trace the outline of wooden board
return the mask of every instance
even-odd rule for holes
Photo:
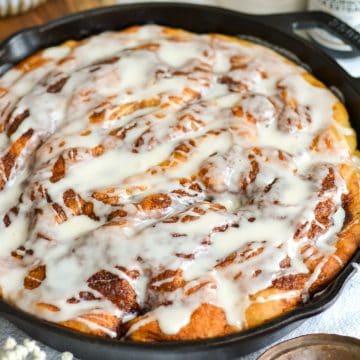
[[[5,18],[0,18],[0,40],[23,28],[43,23],[49,20],[74,12],[88,9],[100,6],[110,5],[118,2],[114,0],[47,0],[47,2],[32,10],[22,15]]]

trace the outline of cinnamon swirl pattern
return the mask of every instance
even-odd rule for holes
[[[86,333],[139,341],[187,340],[219,336],[255,326],[291,310],[329,283],[357,249],[360,236],[359,219],[359,177],[355,134],[349,124],[345,108],[335,96],[305,70],[265,47],[217,34],[200,35],[155,25],[133,27],[119,32],[107,32],[78,42],[72,41],[39,52],[6,73],[0,80],[0,285],[3,299],[32,314]]]

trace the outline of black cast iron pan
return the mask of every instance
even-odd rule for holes
[[[293,27],[317,24],[340,36],[345,42],[352,46],[355,56],[360,55],[360,35],[345,24],[335,18],[320,12],[262,16],[253,16],[213,7],[185,4],[152,4],[146,3],[100,8],[72,15],[53,21],[41,26],[23,30],[15,34],[0,44],[0,74],[24,58],[38,50],[71,39],[80,39],[103,31],[120,29],[136,24],[154,23],[182,28],[199,33],[216,32],[232,35],[249,36],[261,39],[287,55],[307,65],[319,79],[329,86],[336,87],[343,95],[354,128],[360,135],[360,80],[351,77],[332,59],[312,44],[298,37],[291,32]],[[36,318],[0,301],[0,312],[11,321],[33,337],[61,351],[69,350],[81,359],[157,359],[183,359],[184,355],[196,359],[234,359],[270,344],[289,332],[305,319],[323,311],[331,305],[339,295],[346,280],[351,276],[353,268],[350,262],[320,296],[316,296],[308,302],[290,313],[282,316],[261,326],[232,335],[207,340],[149,344],[103,339],[78,333]],[[351,262],[360,263],[360,249],[353,258]]]

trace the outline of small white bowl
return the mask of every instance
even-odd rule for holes
[[[15,15],[25,12],[37,6],[46,1],[47,0],[0,0],[0,17],[4,17],[8,16]]]

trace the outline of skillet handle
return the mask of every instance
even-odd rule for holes
[[[313,47],[319,48],[339,64],[348,74],[356,85],[358,91],[360,91],[360,33],[336,17],[320,11],[313,11],[309,12],[304,12],[258,16],[258,19],[268,25],[301,38],[301,40],[307,39]],[[338,39],[342,40],[343,44],[339,46],[339,42],[335,47],[328,47],[311,35],[311,29],[318,29],[326,30],[329,34],[333,35]],[[352,74],[349,70],[358,69],[357,74]]]
[[[354,29],[339,19],[327,13],[319,11],[309,11],[307,12],[299,12],[259,16],[260,19],[269,25],[280,28],[282,30],[289,31],[293,30],[294,26],[296,27],[302,23],[312,26],[321,25],[360,51],[360,34]]]

